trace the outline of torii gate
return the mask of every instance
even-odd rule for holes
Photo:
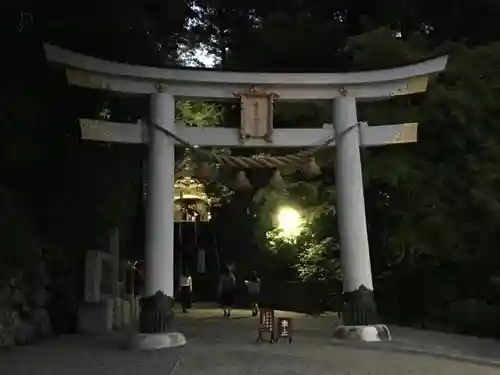
[[[81,119],[82,138],[99,141],[129,143],[149,143],[149,177],[145,260],[146,278],[140,332],[136,338],[136,346],[143,349],[161,348],[182,345],[187,341],[182,334],[174,331],[169,304],[174,294],[174,242],[173,229],[174,149],[176,141],[164,133],[161,128],[195,145],[225,147],[308,147],[336,134],[336,165],[337,209],[343,276],[343,293],[346,299],[344,310],[344,325],[337,330],[337,336],[375,341],[390,337],[386,327],[377,325],[366,223],[361,161],[359,148],[417,141],[417,123],[374,126],[363,124],[358,129],[351,127],[358,122],[355,99],[378,100],[426,91],[429,75],[443,71],[447,63],[447,56],[392,69],[343,73],[265,73],[188,69],[165,69],[141,66],[134,66],[102,60],[68,51],[51,45],[44,45],[48,61],[65,66],[67,80],[71,84],[83,87],[150,96],[150,122],[156,125],[147,132],[138,124]],[[199,98],[222,99],[234,98],[236,92],[243,106],[241,129],[217,128],[193,128],[175,122],[175,98]],[[331,100],[334,124],[318,129],[272,129],[272,103],[273,99],[288,101]]]

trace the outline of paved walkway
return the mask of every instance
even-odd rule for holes
[[[5,375],[132,375],[165,375],[260,374],[369,375],[430,375],[434,374],[473,375],[500,374],[500,342],[395,327],[392,330],[395,340],[390,343],[349,343],[331,340],[333,316],[315,318],[287,313],[282,314],[295,316],[296,331],[293,343],[281,342],[274,345],[266,343],[256,344],[257,318],[251,318],[248,311],[236,311],[230,319],[222,318],[219,310],[192,310],[178,318],[179,330],[186,334],[189,342],[186,347],[153,352],[132,352],[118,349],[118,335],[103,337],[63,336],[38,345],[0,352],[0,374]]]

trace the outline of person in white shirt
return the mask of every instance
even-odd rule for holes
[[[188,272],[185,272],[181,274],[179,282],[180,294],[180,299],[183,313],[186,313],[191,306],[191,297],[193,285],[192,283],[192,279]]]

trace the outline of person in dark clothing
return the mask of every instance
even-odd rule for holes
[[[183,312],[186,313],[191,306],[192,283],[192,279],[188,272],[184,272],[180,277],[179,283],[180,293],[180,299]]]
[[[221,274],[219,279],[218,292],[221,306],[223,309],[225,317],[231,317],[231,309],[233,304],[233,300],[236,281],[235,277],[231,268],[230,267],[226,267]]]
[[[259,299],[261,283],[260,279],[258,276],[256,271],[254,270],[250,279],[245,281],[249,294],[252,311],[252,316],[257,316],[259,307],[258,303]]]
[[[133,292],[131,304],[133,320],[139,319],[140,309],[140,300],[141,300],[145,283],[145,262],[141,260],[134,263],[130,275],[132,283],[131,287]]]
[[[134,294],[139,295],[141,294],[145,283],[145,264],[143,260],[135,262],[133,270],[132,269],[133,275],[133,282]]]

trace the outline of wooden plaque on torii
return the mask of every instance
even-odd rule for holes
[[[233,95],[240,97],[241,109],[240,140],[243,144],[248,138],[262,139],[270,143],[272,142],[273,118],[273,102],[274,98],[278,97],[278,94],[273,92],[270,93],[260,90],[253,85],[248,91],[243,93],[237,92]]]

